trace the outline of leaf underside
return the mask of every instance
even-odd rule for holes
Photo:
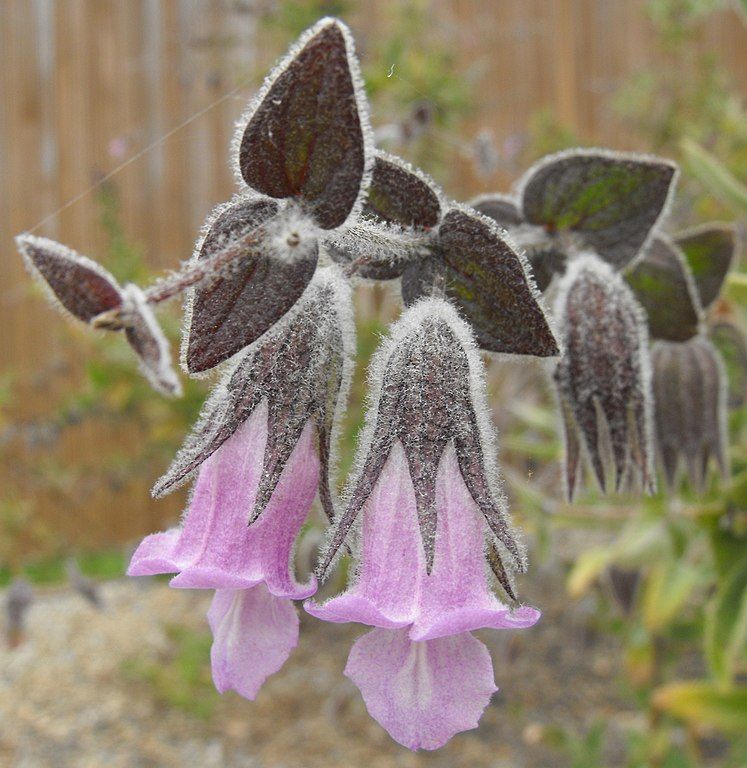
[[[191,373],[203,372],[216,366],[259,338],[294,305],[312,278],[316,267],[317,253],[316,248],[310,257],[285,263],[262,252],[261,244],[247,243],[244,254],[234,259],[228,268],[195,288],[186,354],[187,369]],[[278,204],[271,200],[240,200],[229,207],[216,219],[203,242],[198,259],[211,258],[227,247],[234,247],[278,212]]]
[[[344,33],[336,22],[330,22],[318,31],[279,74],[249,120],[240,143],[239,164],[243,178],[250,187],[273,198],[296,198],[322,229],[333,229],[344,223],[358,198],[365,166],[364,137]]]
[[[124,331],[127,341],[139,359],[142,371],[155,389],[163,394],[174,396],[181,395],[181,385],[172,365],[169,344],[142,292],[134,286],[125,286],[124,292],[128,299],[128,309]]]
[[[402,287],[404,302],[409,306],[423,296],[432,294],[433,285],[442,285],[447,297],[454,301],[473,328],[480,346],[489,351],[545,357],[557,355],[558,347],[545,315],[537,300],[519,257],[486,221],[454,208],[446,214],[440,226],[438,247],[431,257],[409,265],[403,275]]]
[[[596,251],[600,257],[617,269],[622,269],[639,251],[665,207],[675,170],[668,162],[584,152],[567,154],[537,167],[524,185],[521,204],[527,222],[544,226],[552,231],[567,229],[580,233],[586,245]]]
[[[684,258],[678,248],[665,238],[656,235],[647,248],[645,253],[624,275],[646,313],[651,338],[672,341],[685,341],[697,333],[700,316],[699,301],[693,290],[694,286],[690,280]]]

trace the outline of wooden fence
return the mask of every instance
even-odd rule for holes
[[[0,370],[13,373],[17,384],[9,411],[16,420],[33,420],[46,411],[51,386],[64,389],[76,378],[63,364],[71,353],[70,334],[51,328],[49,312],[32,292],[12,242],[13,235],[44,222],[37,230],[94,255],[105,247],[99,203],[88,187],[123,162],[132,161],[115,176],[125,231],[143,245],[149,265],[168,268],[189,254],[198,228],[211,207],[231,195],[233,184],[227,154],[234,123],[254,88],[246,84],[225,98],[249,75],[260,72],[283,48],[277,34],[267,34],[257,20],[257,10],[268,4],[255,0],[0,0],[0,305],[3,321],[0,337]],[[464,128],[466,140],[484,126],[492,128],[498,145],[521,130],[541,107],[591,141],[629,149],[632,143],[609,108],[609,97],[633,74],[661,60],[641,0],[435,0],[430,11],[435,33],[455,52],[456,65],[476,82],[477,109]],[[747,27],[734,11],[716,12],[696,45],[711,50],[747,94]],[[368,0],[350,17],[365,57],[368,41],[387,30],[395,0]],[[104,435],[85,427],[60,449],[59,464],[94,458]],[[510,178],[499,169],[489,180],[478,179],[466,164],[449,191],[457,197],[506,186]],[[143,493],[142,499],[119,497],[116,511],[132,522],[127,531],[151,526],[152,506]],[[104,493],[92,496],[78,513],[93,519],[109,497]],[[57,499],[40,504],[61,520],[70,516]],[[181,128],[185,121],[218,100],[215,105]],[[8,464],[2,473],[12,477],[15,468]],[[682,61],[682,76],[687,78],[689,63]]]

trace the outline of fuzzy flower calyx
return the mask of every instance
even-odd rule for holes
[[[497,490],[490,457],[492,449],[482,382],[482,368],[468,328],[449,304],[442,299],[424,300],[407,312],[395,326],[372,366],[372,408],[356,471],[346,493],[343,512],[336,521],[330,543],[319,570],[324,575],[373,490],[395,445],[399,446],[406,461],[414,491],[418,519],[428,572],[433,566],[437,522],[436,480],[439,466],[448,445],[453,444],[456,462],[470,494],[497,540],[508,553],[514,567],[523,567],[523,554],[512,533],[506,516],[505,501]]]
[[[644,315],[628,286],[607,264],[594,256],[585,256],[574,261],[561,281],[555,306],[557,319],[565,352],[558,364],[555,373],[566,436],[566,478],[569,497],[573,497],[580,465],[581,449],[583,445],[601,489],[605,490],[610,463],[614,467],[617,489],[638,477],[643,487],[652,492],[654,484],[652,465],[652,401],[648,349],[648,337]]]

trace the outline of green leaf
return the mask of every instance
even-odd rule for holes
[[[739,304],[747,304],[747,274],[741,273],[733,273],[727,276],[726,285],[726,292],[729,299]]]
[[[613,267],[621,269],[633,259],[644,244],[666,205],[676,172],[674,164],[662,159],[596,150],[573,150],[546,157],[526,173],[521,183],[521,203],[524,215],[530,223],[542,225],[551,231],[568,229],[579,233],[586,246],[592,248]]]
[[[700,523],[708,529],[710,538],[717,575],[720,581],[725,581],[727,577],[736,567],[740,563],[747,561],[747,540],[738,536],[731,530],[731,526],[724,526],[725,517],[732,503],[730,499],[728,499],[714,508],[715,514],[705,514],[700,517]],[[734,478],[730,496],[734,491],[734,486],[738,486],[743,491],[747,489],[747,469]]]
[[[611,561],[612,553],[611,549],[601,548],[585,551],[576,561],[567,579],[567,588],[569,595],[573,598],[578,598],[585,594]]]
[[[668,684],[656,690],[653,696],[653,703],[655,707],[695,726],[715,729],[726,733],[743,734],[747,731],[747,687],[741,687],[724,692],[708,681],[688,681]]]
[[[644,520],[636,519],[626,526],[613,548],[615,563],[622,566],[631,567],[643,566],[651,562],[653,557],[669,552],[670,542],[669,535],[662,520],[653,517]]]
[[[686,341],[697,333],[701,314],[699,298],[681,250],[668,239],[657,235],[651,242],[642,258],[636,260],[634,264],[625,274],[625,279],[631,287],[646,313],[651,338],[671,341]]]
[[[698,580],[698,571],[686,563],[679,561],[672,561],[655,564],[646,581],[642,602],[644,623],[651,633],[659,633],[667,627],[673,621],[683,608]]]
[[[705,646],[707,659],[714,675],[722,686],[726,686],[731,682],[737,661],[747,642],[747,558],[735,564],[725,580],[720,586],[707,614],[705,630]]]
[[[707,309],[718,296],[734,259],[737,246],[737,234],[733,225],[721,223],[710,223],[680,233],[673,239],[683,253],[692,273],[702,306]]]

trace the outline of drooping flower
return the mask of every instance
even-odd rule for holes
[[[726,225],[705,225],[672,239],[657,233],[645,254],[626,272],[625,277],[645,311],[653,344],[651,352],[655,432],[658,453],[667,483],[671,487],[676,481],[681,460],[686,467],[691,482],[698,490],[703,488],[710,459],[714,458],[723,477],[728,475],[726,445],[727,376],[721,356],[708,337],[707,311],[716,300],[734,257],[736,238],[734,229]],[[744,339],[736,326],[727,325],[735,344]]]
[[[488,651],[468,633],[481,627],[516,628],[532,626],[540,613],[531,607],[509,608],[490,590],[488,562],[513,600],[512,571],[525,569],[525,555],[512,530],[492,459],[495,448],[486,404],[482,365],[469,328],[452,306],[440,298],[418,302],[395,325],[371,368],[372,398],[359,451],[357,469],[348,486],[342,513],[335,522],[317,573],[325,574],[360,515],[358,568],[346,592],[322,604],[306,603],[309,613],[332,622],[359,622],[378,628],[355,644],[345,672],[360,688],[370,713],[401,743],[412,749],[439,747],[460,730],[474,727],[495,688]]]
[[[287,601],[309,597],[316,589],[315,578],[300,584],[294,577],[291,560],[296,538],[318,492],[327,515],[333,514],[330,476],[332,433],[337,409],[344,400],[350,373],[352,321],[349,289],[334,267],[320,270],[295,309],[244,354],[225,376],[208,402],[196,430],[154,490],[154,496],[168,493],[199,470],[185,519],[180,527],[146,537],[134,553],[128,572],[132,576],[175,573],[171,586],[217,590],[210,616],[216,639],[213,654],[218,687],[233,687],[248,696],[287,656],[297,639],[297,620]],[[268,644],[274,636],[278,651],[255,660],[251,674],[240,661],[253,645]]]
[[[684,460],[691,482],[698,489],[702,489],[711,456],[715,459],[723,477],[728,476],[728,463],[726,453],[726,379],[722,360],[708,339],[700,334],[684,342],[655,341],[651,352],[655,402],[655,424],[658,450],[668,486],[674,485],[680,460]]]
[[[571,263],[559,284],[555,312],[564,352],[555,372],[566,438],[566,481],[569,498],[573,498],[579,472],[582,445],[600,486],[605,491],[612,464],[617,489],[637,478],[645,489],[653,491],[655,479],[652,464],[652,402],[647,331],[645,317],[630,288],[612,268],[594,255],[579,257]]]

